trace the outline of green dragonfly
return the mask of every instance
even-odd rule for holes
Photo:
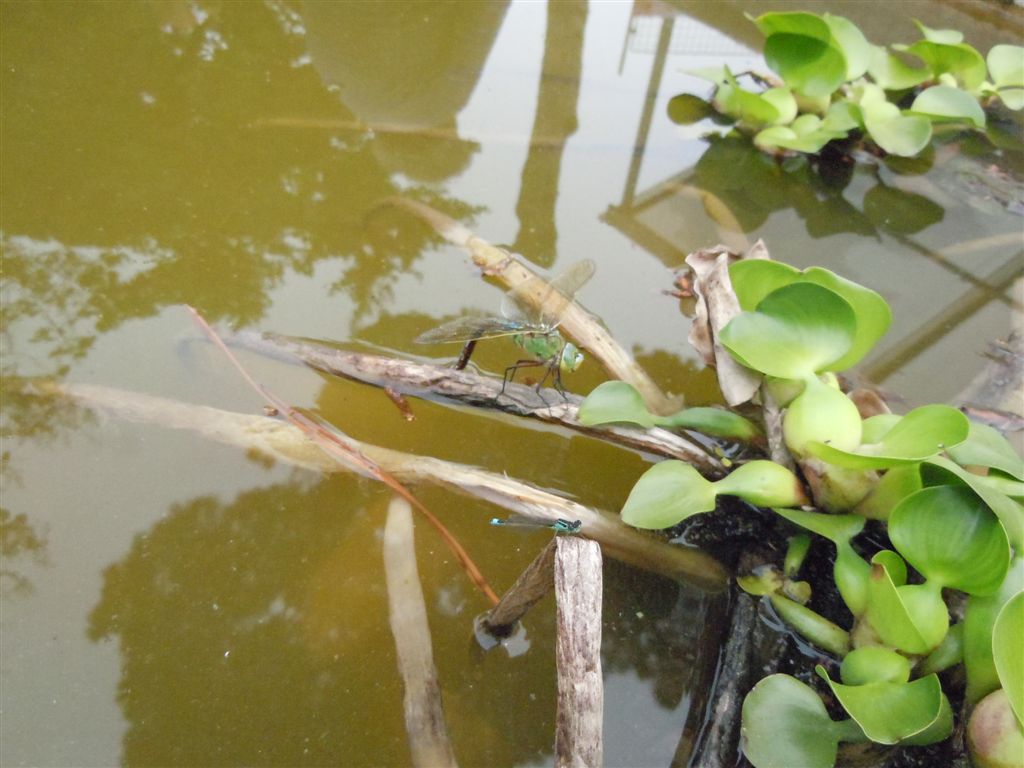
[[[591,259],[586,259],[571,266],[547,285],[546,292],[539,302],[527,302],[526,292],[536,284],[531,279],[506,294],[502,306],[502,316],[467,315],[445,323],[421,334],[413,341],[423,344],[461,342],[465,345],[456,368],[464,368],[475,344],[479,340],[508,336],[531,357],[517,362],[506,369],[503,379],[502,392],[520,368],[545,366],[545,375],[537,385],[538,390],[549,377],[557,390],[565,396],[561,384],[561,371],[572,372],[578,369],[583,361],[583,353],[573,344],[563,339],[558,330],[564,311],[571,305],[574,294],[594,275],[595,265]]]
[[[582,527],[582,521],[559,518],[554,521],[517,514],[513,514],[508,519],[491,518],[490,525],[509,527],[538,528],[547,528],[559,533],[566,533],[571,534],[578,533]]]

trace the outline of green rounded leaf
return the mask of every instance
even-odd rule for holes
[[[1014,87],[1024,87],[1024,47],[1014,45],[1000,44],[992,47],[986,57],[989,73],[996,88]]]
[[[885,151],[898,156],[914,156],[928,145],[932,134],[931,124],[928,119],[917,115],[903,115],[895,105],[885,102],[866,107],[862,104],[865,128],[875,142]]]
[[[1003,583],[997,592],[991,595],[969,597],[964,620],[964,662],[967,674],[967,699],[972,705],[1001,686],[993,657],[993,627],[1002,607],[1015,595],[1024,589],[1024,558],[1018,555],[1012,562]]]
[[[854,451],[845,451],[820,443],[811,443],[806,447],[809,453],[831,464],[850,469],[883,469],[902,465],[915,464],[932,457],[949,447],[959,444],[967,438],[969,431],[969,422],[962,412],[952,407],[937,404],[919,407],[902,417],[884,434],[879,442],[862,445]]]
[[[972,594],[990,594],[995,592],[1003,582],[1010,562],[1010,547],[1005,531],[999,521],[977,495],[964,486],[936,486],[920,490],[904,499],[892,512],[889,518],[888,534],[895,547],[903,557],[930,581]]]
[[[807,685],[788,675],[777,674],[766,677],[757,683],[744,700],[742,708],[742,735],[744,756],[757,768],[833,768],[837,756],[838,742],[834,726],[819,696]]]
[[[742,465],[725,477],[714,483],[717,493],[739,497],[757,506],[770,507],[787,507],[798,506],[809,503],[801,484],[794,474],[784,467],[771,461],[763,460],[755,460]]]
[[[854,340],[849,350],[832,364],[831,370],[843,370],[857,363],[874,345],[890,326],[892,317],[888,303],[878,293],[823,268],[815,267],[802,271],[776,261],[761,259],[748,259],[735,262],[729,268],[730,278],[741,307],[745,310],[754,310],[765,297],[779,288],[793,283],[804,282],[815,284],[829,289],[844,299],[852,308],[856,318]]]
[[[713,103],[716,109],[744,123],[756,125],[765,124],[771,124],[777,121],[780,116],[778,109],[769,101],[758,94],[748,91],[733,83],[729,83],[718,87],[713,98]]]
[[[851,348],[856,334],[856,317],[849,303],[833,291],[810,283],[795,283],[774,291],[763,299],[754,312],[744,312],[733,318],[720,334],[721,342],[744,365],[766,374],[783,378],[803,379],[828,368]]]
[[[770,150],[778,148],[810,154],[817,154],[829,141],[840,137],[827,132],[820,132],[803,136],[786,126],[772,126],[757,133],[754,137],[754,142],[756,146],[764,150]]]
[[[973,91],[979,88],[984,81],[987,70],[985,62],[978,51],[969,45],[962,43],[950,44],[928,40],[921,40],[906,48],[906,50],[924,61],[935,77],[947,73],[953,76],[967,89]]]
[[[714,485],[702,476],[690,465],[677,460],[667,460],[655,465],[645,472],[633,487],[621,513],[623,521],[635,527],[649,529],[662,529],[670,527],[693,515],[714,510],[716,491]]]
[[[988,425],[977,422],[970,422],[969,433],[965,441],[947,450],[948,455],[960,466],[976,466],[996,469],[1024,482],[1024,461],[1016,452],[1013,447],[999,431]]]
[[[932,119],[957,120],[969,121],[979,128],[984,128],[986,121],[985,115],[977,99],[971,94],[961,89],[943,85],[936,85],[921,92],[915,99],[910,110],[917,114],[925,115]]]
[[[1009,699],[1010,704],[1019,723],[1024,727],[1024,651],[1021,646],[1024,635],[1024,592],[1019,592],[1003,606],[995,622],[992,639],[994,660],[1000,682]]]
[[[766,90],[761,94],[761,98],[770,103],[779,112],[775,122],[779,124],[787,124],[791,122],[796,118],[798,111],[798,107],[797,102],[791,90],[787,88],[777,87]]]
[[[829,105],[822,126],[825,130],[844,133],[861,127],[862,119],[859,107],[854,103],[847,101],[838,101]]]
[[[828,42],[832,37],[832,32],[825,19],[816,14],[799,11],[794,12],[768,12],[752,20],[766,38],[776,34],[786,33],[811,37]]]
[[[763,439],[763,432],[753,423],[732,411],[711,407],[695,407],[682,410],[665,417],[654,417],[657,425],[667,428],[681,428],[693,430],[708,435],[741,441],[753,441]]]
[[[946,636],[936,649],[920,662],[916,670],[918,676],[941,672],[963,661],[963,646],[964,626],[962,622],[951,626]]]
[[[1000,90],[996,93],[1000,99],[1008,109],[1018,111],[1024,108],[1024,88],[1005,88]]]
[[[957,30],[941,30],[928,27],[915,18],[913,21],[918,28],[925,40],[939,43],[950,44],[954,44],[961,43],[963,39],[963,33]]]
[[[586,426],[592,426],[609,423],[622,422],[637,424],[646,428],[654,426],[655,418],[647,409],[642,397],[635,387],[623,381],[609,381],[601,384],[593,390],[580,405],[577,416],[580,423]]]
[[[966,485],[972,489],[998,517],[1004,528],[1010,543],[1018,553],[1024,551],[1024,506],[996,490],[982,478],[967,471],[945,457],[937,456],[923,463],[921,467],[921,476],[925,485],[936,485],[952,483]]]
[[[868,73],[875,82],[885,90],[902,90],[912,88],[929,79],[932,75],[927,68],[910,66],[897,56],[883,47],[874,45],[872,52]]]
[[[856,514],[870,519],[887,520],[893,508],[905,498],[922,487],[919,466],[914,464],[892,468],[885,472],[875,486],[864,500],[859,503],[855,509]]]
[[[894,744],[922,732],[939,718],[942,708],[942,695],[941,684],[935,674],[909,682],[880,682],[861,685],[846,685],[834,682],[828,676],[824,668],[819,665],[815,670],[828,684],[843,707],[861,727],[868,738],[877,743]]]
[[[941,589],[929,584],[896,586],[887,570],[876,555],[873,559],[868,582],[866,616],[870,625],[885,644],[910,654],[928,654],[942,641],[948,629],[948,612],[941,596]]]
[[[909,660],[904,656],[890,649],[879,646],[869,646],[855,649],[845,656],[840,666],[840,677],[844,684],[852,686],[881,682],[904,683],[909,682],[911,669]]]
[[[840,49],[846,62],[845,81],[852,81],[864,74],[868,67],[871,57],[871,46],[857,26],[844,17],[832,15],[825,13],[823,18],[830,30],[834,44]]]
[[[765,44],[764,55],[767,65],[780,76],[789,87],[808,97],[821,97],[830,95],[844,82],[846,75],[846,62],[841,51],[829,42],[799,34],[780,33],[769,36]]]

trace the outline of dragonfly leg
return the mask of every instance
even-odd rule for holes
[[[502,387],[499,396],[503,395],[508,384],[512,382],[517,371],[522,368],[536,367],[546,365],[546,361],[541,361],[534,359],[522,359],[505,369]]]
[[[464,370],[469,361],[477,343],[477,339],[472,339],[467,341],[461,351],[458,359],[455,365],[455,370]]]

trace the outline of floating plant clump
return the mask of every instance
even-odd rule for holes
[[[708,102],[689,94],[678,96],[669,105],[669,116],[678,123],[692,123],[709,116],[733,125],[764,151],[818,154],[830,143],[860,137],[886,153],[899,156],[916,156],[930,143],[936,125],[953,123],[974,130],[986,130],[986,107],[999,103],[1011,110],[1024,109],[1024,47],[997,44],[985,56],[963,41],[963,34],[954,30],[935,30],[917,22],[921,39],[911,44],[886,47],[871,44],[853,23],[840,16],[802,12],[768,13],[751,19],[765,36],[764,58],[774,76],[754,76],[755,89],[746,89],[725,65],[693,72],[715,85]]]
[[[834,765],[842,741],[914,747],[942,742],[954,731],[954,712],[938,672],[963,663],[969,704],[975,708],[966,729],[976,765],[1018,765],[998,762],[1024,741],[1024,663],[1019,649],[1024,623],[1024,463],[1004,437],[991,428],[969,422],[959,410],[943,405],[925,405],[902,415],[880,413],[863,418],[857,405],[840,387],[836,374],[863,358],[888,329],[892,315],[882,296],[824,269],[798,270],[766,259],[740,260],[727,267],[738,311],[717,333],[724,352],[761,380],[760,394],[781,404],[781,428],[772,449],[788,448],[799,472],[763,458],[737,462],[727,476],[711,481],[683,462],[668,460],[654,465],[638,479],[622,510],[623,521],[640,528],[663,529],[715,509],[718,495],[736,496],[755,506],[772,508],[792,531],[784,565],[737,578],[741,588],[768,601],[782,622],[836,663],[816,667],[821,687],[845,710],[848,719],[833,721],[814,687],[787,674],[766,676],[747,695],[742,708],[743,752],[756,768]],[[579,408],[583,424],[619,423],[692,429],[747,443],[747,454],[774,440],[767,429],[722,408],[697,408],[662,417],[647,412],[637,391],[616,382],[599,386]],[[809,608],[812,586],[797,579],[809,547],[833,547],[832,581],[850,616],[844,627]],[[879,521],[892,548],[879,548],[866,558],[858,541],[869,519]],[[770,39],[781,62],[785,59],[781,36],[798,34],[776,19]],[[946,601],[957,593],[966,604],[964,619],[957,622]],[[956,43],[930,41],[918,51],[936,57]],[[855,31],[831,19],[830,35],[853,35]],[[815,78],[807,78],[804,87],[817,90]]]

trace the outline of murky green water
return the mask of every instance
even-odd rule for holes
[[[738,245],[764,236],[776,258],[801,266],[823,264],[881,291],[894,306],[895,326],[863,372],[912,403],[955,400],[981,367],[986,342],[1006,334],[1020,262],[1021,187],[986,168],[1019,172],[1020,157],[973,143],[957,158],[940,146],[932,169],[859,167],[826,183],[796,162],[781,169],[729,140],[705,141],[669,123],[664,106],[673,94],[702,87],[684,71],[727,59],[738,70],[754,63],[755,30],[741,16],[759,3],[680,3],[681,12],[627,3],[167,3],[6,3],[2,7],[3,473],[2,764],[6,766],[207,765],[401,765],[410,761],[384,589],[380,537],[387,494],[366,480],[273,466],[197,435],[46,407],[16,390],[26,376],[100,384],[243,412],[258,412],[261,402],[215,350],[203,342],[182,305],[193,304],[212,322],[443,358],[454,350],[414,346],[415,335],[463,310],[496,310],[500,294],[420,222],[379,202],[398,193],[424,200],[546,269],[592,257],[599,269],[580,297],[664,387],[698,404],[715,400],[713,380],[690,350],[678,301],[663,294],[687,251],[722,241]],[[290,402],[317,412],[360,440],[474,464],[576,495],[584,503],[616,510],[645,463],[634,455],[555,430],[418,402],[410,424],[381,392],[249,355],[244,360],[257,377]],[[448,724],[462,765],[539,765],[551,762],[554,719],[553,603],[540,603],[527,618],[531,647],[524,655],[482,654],[471,639],[472,618],[487,607],[431,529],[417,526],[417,548]],[[702,594],[609,561],[605,575],[606,762],[610,765],[662,765],[685,758],[683,725],[696,726],[714,629]],[[505,589],[545,543],[545,533],[518,536],[486,526],[495,509],[428,488],[421,495],[465,544],[497,589]],[[898,15],[871,3],[828,3],[879,42],[912,37],[910,17],[962,28],[979,48],[1016,37],[1020,29],[907,1]],[[479,364],[500,372],[514,354],[510,344],[480,345]],[[566,381],[574,391],[588,392],[602,377],[592,363]]]

